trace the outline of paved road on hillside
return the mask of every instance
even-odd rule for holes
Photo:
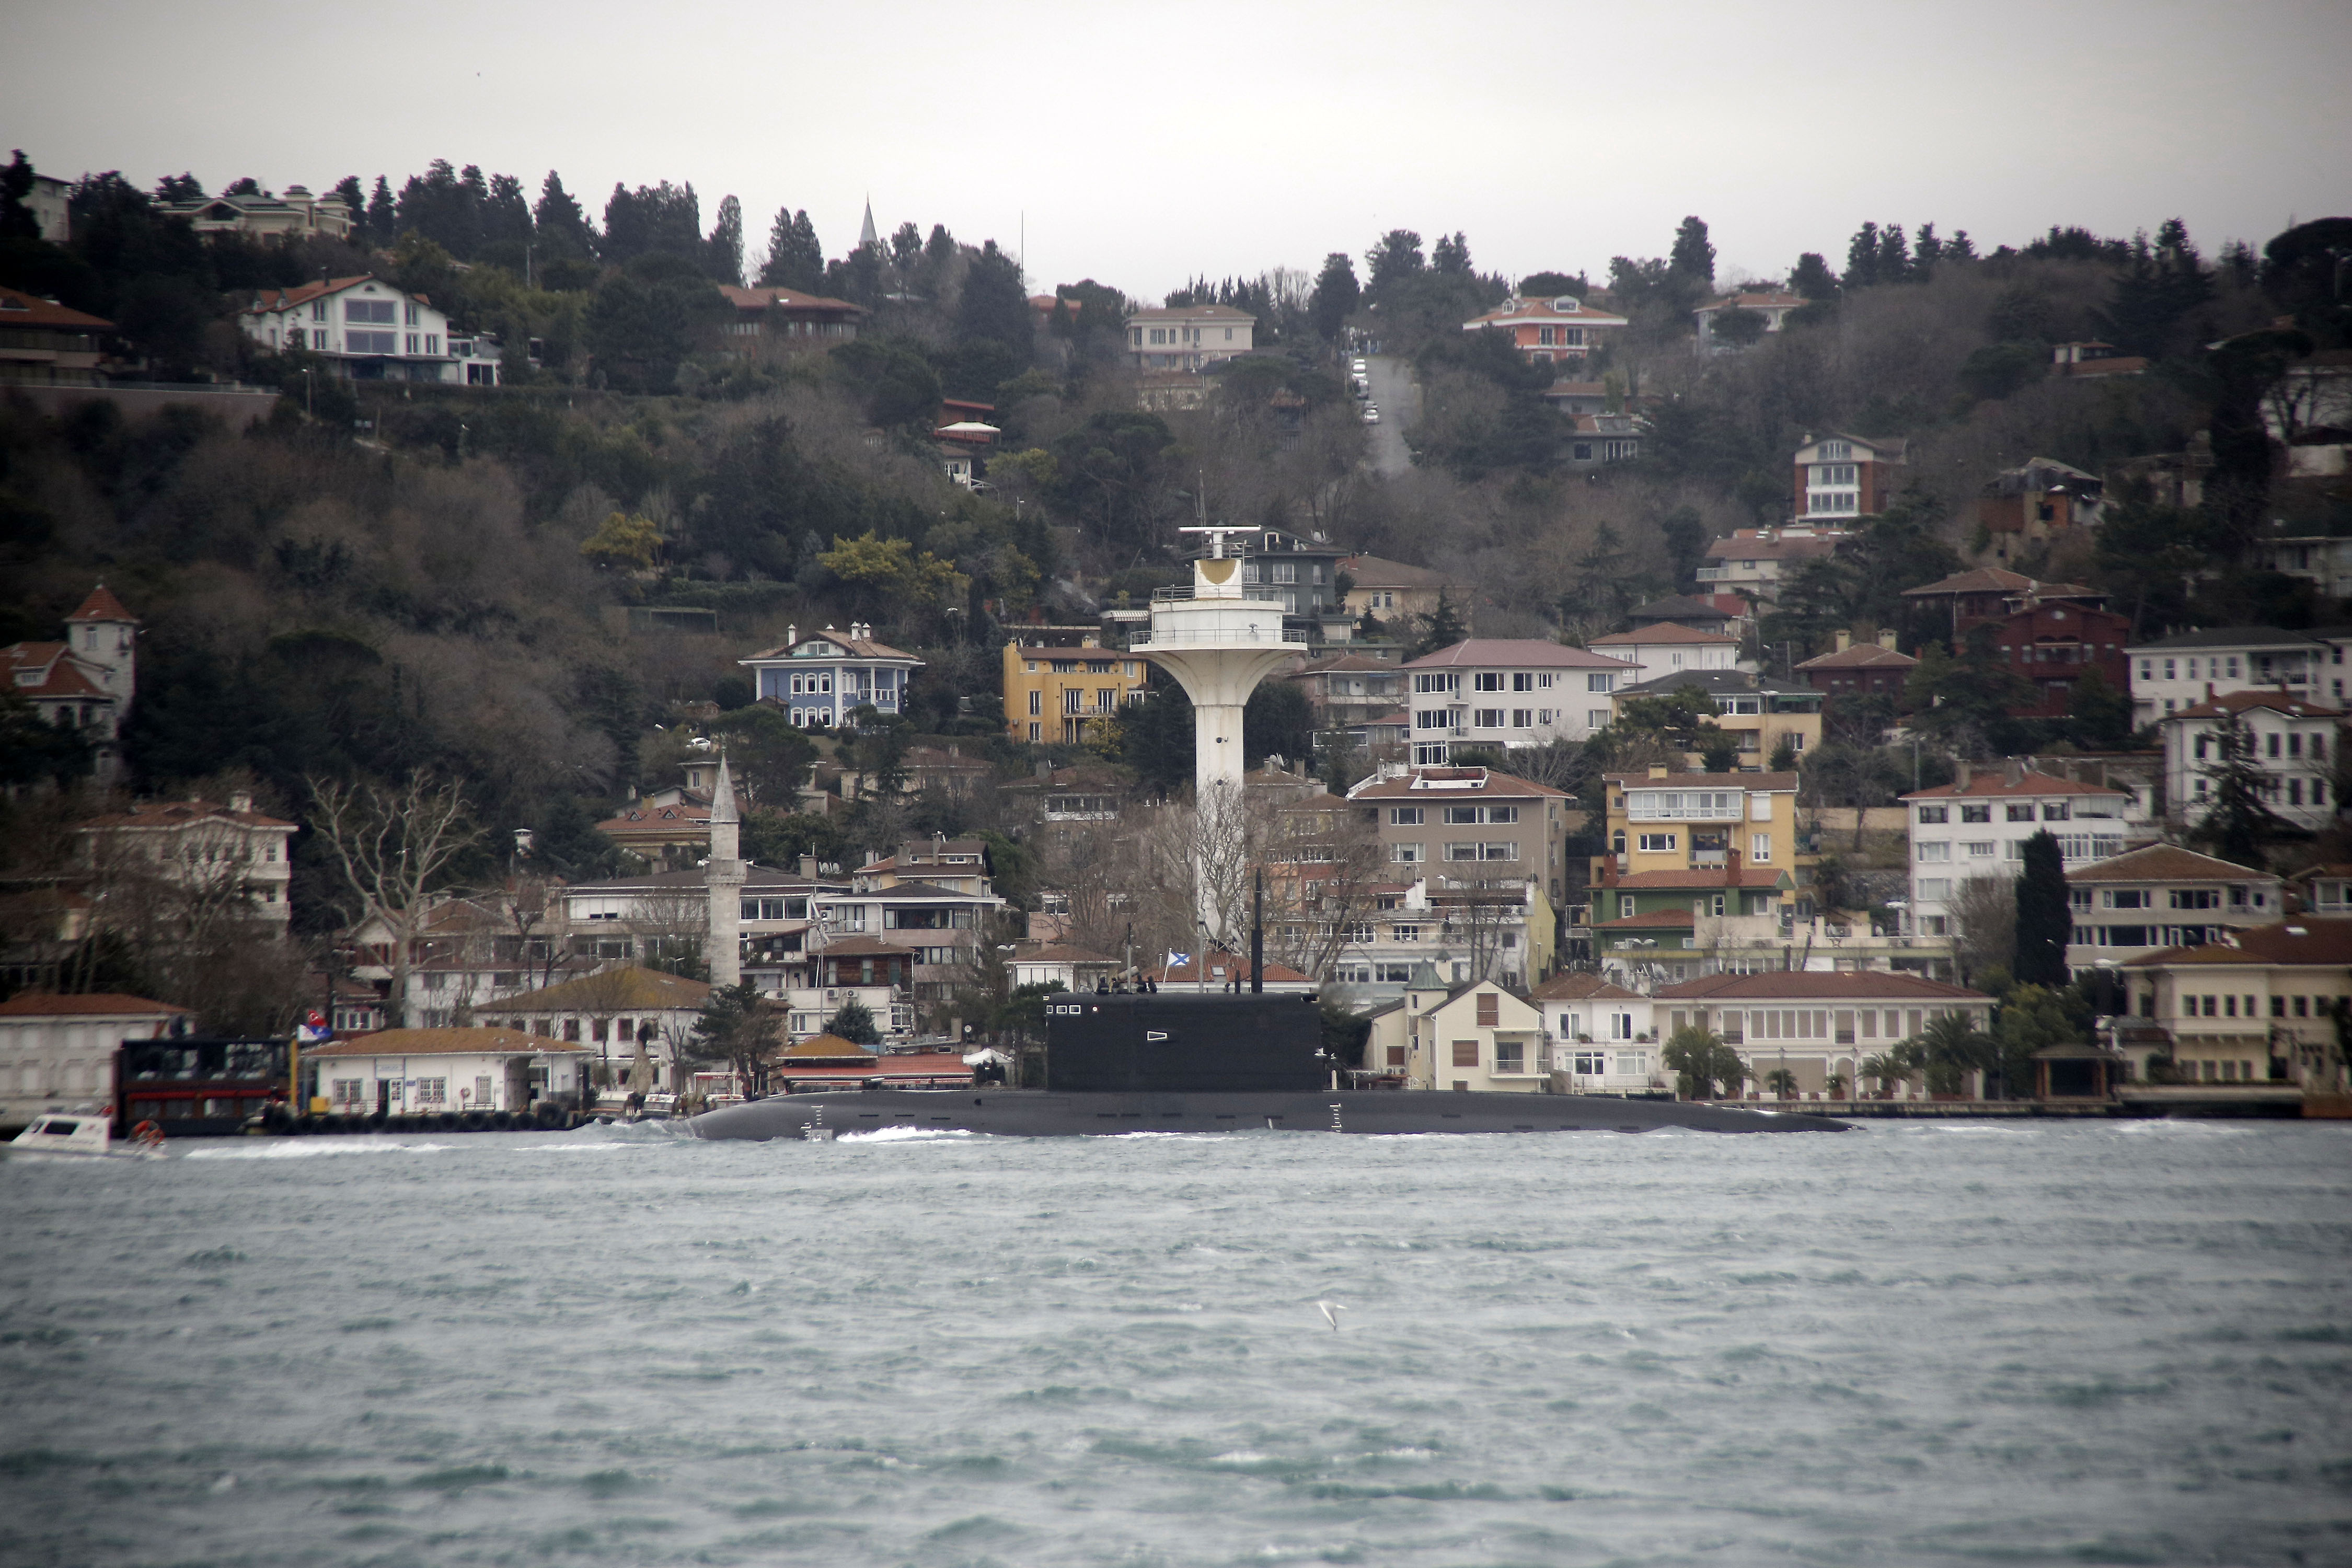
[[[1412,466],[1402,431],[1420,417],[1420,389],[1411,379],[1405,361],[1390,355],[1367,356],[1368,373],[1373,401],[1381,411],[1381,424],[1368,428],[1370,459],[1376,471],[1387,477],[1408,472]]]

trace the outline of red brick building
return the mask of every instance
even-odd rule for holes
[[[1945,608],[1951,629],[1951,646],[1958,649],[1975,627],[1990,625],[1998,658],[2036,688],[2036,700],[2013,711],[2017,717],[2063,717],[2076,685],[2087,670],[2095,667],[2116,692],[2130,690],[2126,647],[2130,640],[2130,619],[2104,608],[2105,595],[2080,584],[2048,584],[1997,568],[1981,568],[1905,592],[1904,597],[1916,604]]]

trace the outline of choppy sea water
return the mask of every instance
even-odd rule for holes
[[[1837,1136],[1558,1135],[1389,1139],[1286,1133],[1037,1141],[922,1136],[816,1144],[692,1143],[655,1126],[572,1133],[215,1142],[163,1163],[0,1167],[0,1562],[39,1564],[814,1563],[833,1564],[2344,1563],[2352,1554],[2352,1128],[2153,1123],[1870,1128]]]

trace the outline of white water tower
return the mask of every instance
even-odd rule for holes
[[[1193,704],[1196,738],[1196,803],[1199,823],[1193,849],[1197,918],[1217,939],[1228,938],[1214,893],[1212,864],[1241,832],[1244,709],[1259,681],[1303,651],[1304,633],[1286,634],[1281,605],[1246,595],[1240,558],[1229,549],[1229,537],[1256,531],[1236,527],[1197,527],[1179,531],[1207,535],[1208,552],[1195,561],[1191,587],[1163,588],[1153,595],[1148,639],[1131,643],[1129,650],[1147,657],[1175,678]]]

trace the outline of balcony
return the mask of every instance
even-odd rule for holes
[[[1253,643],[1278,643],[1304,645],[1307,640],[1307,631],[1285,628],[1269,634],[1251,626],[1244,634],[1244,628],[1220,628],[1197,632],[1155,631],[1141,638],[1130,640],[1129,651],[1147,653],[1155,649],[1202,646],[1241,647]]]
[[[1727,851],[1719,849],[1692,850],[1690,863],[1694,868],[1722,868],[1727,866]]]
[[[1702,566],[1695,572],[1696,580],[1702,583],[1724,581],[1733,574],[1731,569],[1724,567],[1707,567]]]

